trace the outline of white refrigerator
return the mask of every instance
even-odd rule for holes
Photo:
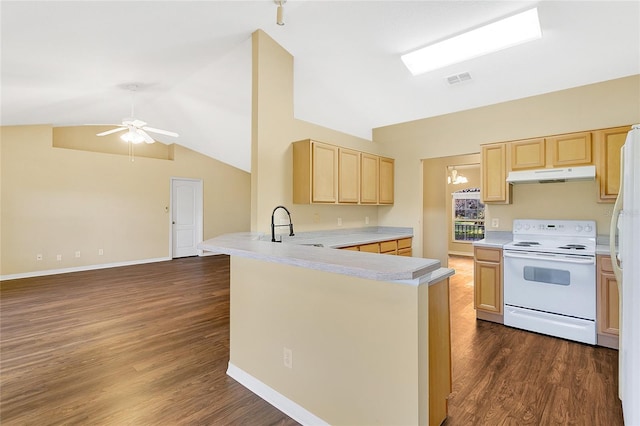
[[[640,425],[640,123],[632,127],[622,148],[620,190],[614,208],[610,231],[610,246],[614,268],[619,288],[621,312],[619,356],[619,395],[622,401],[624,420],[626,425]],[[619,236],[616,250],[615,234]]]

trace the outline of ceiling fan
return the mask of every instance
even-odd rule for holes
[[[147,123],[139,119],[135,118],[133,96],[137,90],[137,85],[128,85],[126,89],[132,92],[131,117],[124,118],[121,125],[114,125],[119,127],[96,134],[96,136],[104,136],[124,131],[128,131],[120,136],[124,141],[135,144],[145,142],[149,144],[154,143],[154,140],[147,132],[155,133],[173,137],[178,137],[179,135],[175,132],[159,129],[147,126]]]

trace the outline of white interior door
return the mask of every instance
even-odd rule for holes
[[[202,180],[172,178],[172,188],[171,192],[172,202],[172,258],[194,256],[200,254],[196,244],[202,241],[202,208],[203,204],[202,199]]]

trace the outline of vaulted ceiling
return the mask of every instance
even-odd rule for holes
[[[134,97],[135,115],[151,126],[180,132],[178,143],[245,170],[250,170],[251,106],[251,33],[261,28],[294,56],[294,113],[297,118],[370,140],[372,128],[424,118],[640,73],[640,1],[316,1],[290,0],[285,3],[285,26],[276,25],[276,5],[272,0],[238,1],[70,1],[1,1],[1,125],[45,124],[62,125],[118,123],[130,114],[132,99],[125,86],[135,82],[139,87]],[[537,5],[543,32],[543,39],[413,77],[399,59],[403,53]],[[473,79],[453,86],[447,83],[446,76],[468,71]],[[160,136],[158,140],[169,143],[174,139]]]

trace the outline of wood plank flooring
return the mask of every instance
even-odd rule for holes
[[[209,425],[298,425],[296,423],[226,375],[229,347],[229,261],[227,256],[210,256],[136,266],[3,282],[0,295],[0,344],[1,356],[0,421],[2,425],[175,425],[186,424]]]
[[[286,426],[298,424],[225,375],[229,348],[229,264],[227,256],[209,256],[127,267],[8,281],[0,285],[0,425],[279,425]],[[452,258],[451,264],[457,271],[451,282],[453,388],[446,425],[622,425],[621,410],[617,395],[617,351],[565,341],[475,320],[472,299],[472,270],[465,259]]]
[[[451,281],[452,337],[452,367],[453,391],[449,400],[449,416],[444,424],[448,426],[457,425],[601,425],[614,426],[623,424],[621,406],[617,394],[618,354],[615,350],[587,345],[524,331],[476,319],[473,307],[473,259],[451,256],[448,265],[457,271]]]

